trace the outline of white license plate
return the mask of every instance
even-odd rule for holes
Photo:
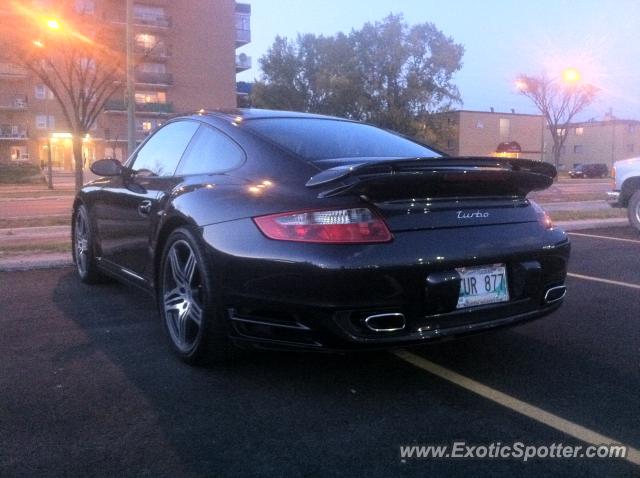
[[[457,304],[458,309],[481,305],[504,302],[509,300],[506,269],[505,264],[494,264],[485,266],[456,268],[461,280],[459,296]]]

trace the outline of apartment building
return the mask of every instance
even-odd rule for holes
[[[509,113],[501,112],[492,111],[481,111],[459,110],[431,115],[430,122],[438,136],[437,147],[448,154],[455,156],[486,156],[519,157],[534,159],[541,159],[543,155],[543,133],[545,129],[544,119],[541,115],[517,114],[513,110]]]
[[[560,160],[564,169],[568,169],[576,164],[604,163],[611,167],[616,160],[640,156],[640,121],[617,119],[608,114],[603,121],[591,121],[571,124],[560,132],[566,136],[564,145],[561,149]],[[547,130],[547,143],[551,145],[551,138]]]
[[[133,7],[135,52],[138,59],[135,74],[136,129],[138,142],[173,114],[208,108],[231,108],[236,106],[236,74],[251,67],[251,58],[237,50],[251,41],[250,19],[251,5],[227,0],[148,0],[136,0]],[[27,71],[3,59],[0,51],[0,161],[31,161],[44,163],[48,157],[50,147],[53,166],[62,169],[73,170],[73,156],[71,148],[71,135],[58,104],[49,90]],[[127,125],[124,89],[123,85],[110,99],[84,141],[84,160],[87,167],[93,160],[105,157],[127,158]],[[91,15],[106,23],[125,38],[126,16],[125,2],[121,0],[75,0],[75,8],[84,15]],[[54,0],[34,0],[25,3],[39,9],[55,4]]]

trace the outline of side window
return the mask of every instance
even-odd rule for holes
[[[137,171],[158,176],[169,176],[173,175],[180,160],[183,154],[199,125],[199,123],[194,121],[177,121],[179,122],[170,123],[158,130],[144,145],[137,154],[132,167]]]
[[[188,149],[185,153],[176,172],[180,175],[216,173],[231,169],[241,164],[245,157],[244,151],[232,140],[223,133],[209,126],[202,125],[196,134]]]

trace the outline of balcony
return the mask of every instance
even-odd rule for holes
[[[133,21],[134,24],[139,25],[149,26],[156,27],[167,28],[171,27],[172,22],[169,16],[154,15],[154,16],[148,15],[150,16],[134,16]]]
[[[0,110],[5,111],[26,111],[28,108],[28,104],[26,95],[0,95]]]
[[[251,16],[251,4],[237,3],[236,2],[235,9],[236,47],[237,48],[251,42],[250,20]]]
[[[136,111],[139,112],[154,114],[170,114],[174,111],[172,103],[136,103]],[[126,102],[122,100],[112,100],[105,103],[104,111],[110,113],[121,113],[127,110]]]
[[[146,59],[158,61],[168,59],[172,54],[171,49],[167,45],[161,44],[157,44],[156,46],[149,48],[142,45],[137,44],[134,48],[135,54]]]
[[[236,28],[236,39],[235,44],[237,49],[238,48],[251,42],[251,30],[247,29],[240,29]]]
[[[27,77],[27,70],[19,66],[8,63],[0,63],[0,79],[11,80],[19,80],[23,79]]]
[[[145,27],[164,28],[171,28],[172,24],[171,18],[167,16],[134,16],[133,21],[134,26],[140,27],[141,26]],[[104,15],[103,17],[105,21],[109,21],[119,25],[126,25],[126,18],[120,16]]]
[[[135,71],[135,79],[136,83],[143,84],[157,85],[164,86],[169,86],[173,84],[173,76],[169,73],[159,73],[153,72]]]
[[[0,126],[0,140],[28,140],[28,131],[26,127],[21,125],[10,125],[4,124]]]
[[[243,53],[236,55],[236,73],[237,73],[251,69],[252,65],[252,61],[251,57]]]

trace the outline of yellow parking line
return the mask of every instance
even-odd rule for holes
[[[618,281],[601,278],[584,275],[572,273],[567,273],[567,276],[580,279],[597,282],[620,286],[630,288],[636,289],[640,289],[640,285],[636,284]]]
[[[640,465],[640,450],[621,443],[617,440],[598,433],[525,402],[489,387],[405,350],[393,352],[399,358],[419,368],[472,392],[534,420],[591,445],[612,444],[619,444],[625,446],[627,450],[626,460],[636,465]]]
[[[604,236],[572,232],[568,232],[567,234],[575,236],[587,237],[591,238],[604,239],[623,242],[635,243],[640,244],[640,240],[636,240],[623,238],[619,238]]]

